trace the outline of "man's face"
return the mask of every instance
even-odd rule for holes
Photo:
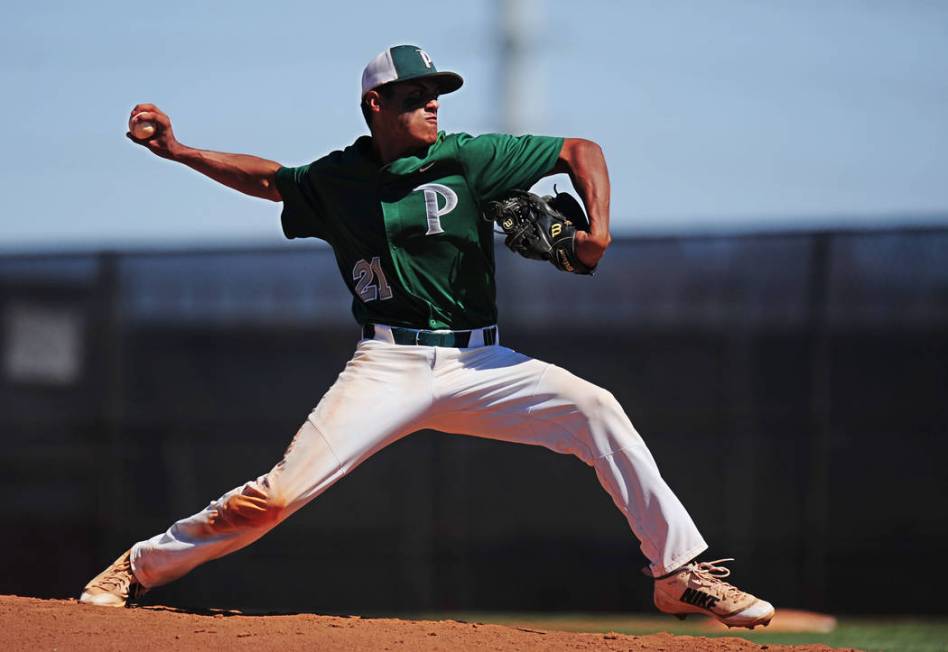
[[[438,130],[437,116],[439,107],[439,91],[435,83],[429,80],[420,80],[394,83],[388,96],[379,96],[379,110],[373,114],[373,132],[377,135],[407,148],[426,146],[435,142]]]

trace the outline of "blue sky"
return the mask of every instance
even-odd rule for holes
[[[948,2],[892,1],[649,2],[529,0],[533,39],[522,115],[528,132],[588,137],[602,143],[612,172],[614,230],[621,234],[948,223]],[[0,80],[4,93],[0,134],[7,153],[0,162],[0,250],[280,243],[279,206],[240,195],[132,145],[124,137],[126,117],[134,103],[151,100],[170,114],[181,142],[198,147],[258,154],[293,166],[350,142],[365,129],[357,106],[362,66],[386,45],[409,42],[425,46],[439,67],[463,74],[466,87],[442,100],[442,128],[476,133],[501,129],[495,1],[391,2],[166,2],[155,6],[103,0],[91,3],[37,2],[8,5],[0,29]]]

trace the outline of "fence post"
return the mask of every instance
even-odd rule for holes
[[[126,482],[128,461],[123,430],[125,413],[124,362],[125,338],[120,284],[119,255],[113,252],[105,252],[99,255],[99,268],[98,283],[101,299],[101,330],[99,334],[99,345],[103,358],[102,362],[101,421],[104,432],[101,440],[103,444],[100,472],[104,475],[99,484],[102,492],[99,509],[103,517],[100,521],[105,530],[98,538],[99,546],[108,548],[104,556],[115,555],[120,551],[113,550],[118,540],[120,545],[126,545],[129,534],[127,524],[128,487]]]
[[[822,610],[829,602],[827,594],[827,558],[830,517],[831,413],[831,375],[829,310],[832,263],[832,234],[819,233],[812,236],[808,297],[808,330],[811,334],[810,353],[810,395],[811,429],[809,436],[809,459],[804,520],[806,529],[804,540],[804,569],[805,591],[812,603],[806,606]]]

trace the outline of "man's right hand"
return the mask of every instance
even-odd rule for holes
[[[150,121],[155,123],[157,127],[156,133],[149,139],[136,139],[129,130],[125,135],[132,141],[147,148],[160,157],[174,159],[176,154],[181,150],[181,146],[174,135],[170,118],[155,105],[147,103],[135,105],[132,110],[129,125],[131,126],[142,121]]]

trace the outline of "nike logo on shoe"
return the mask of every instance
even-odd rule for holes
[[[686,588],[679,600],[700,608],[711,610],[716,606],[719,599],[709,594],[692,588]]]

